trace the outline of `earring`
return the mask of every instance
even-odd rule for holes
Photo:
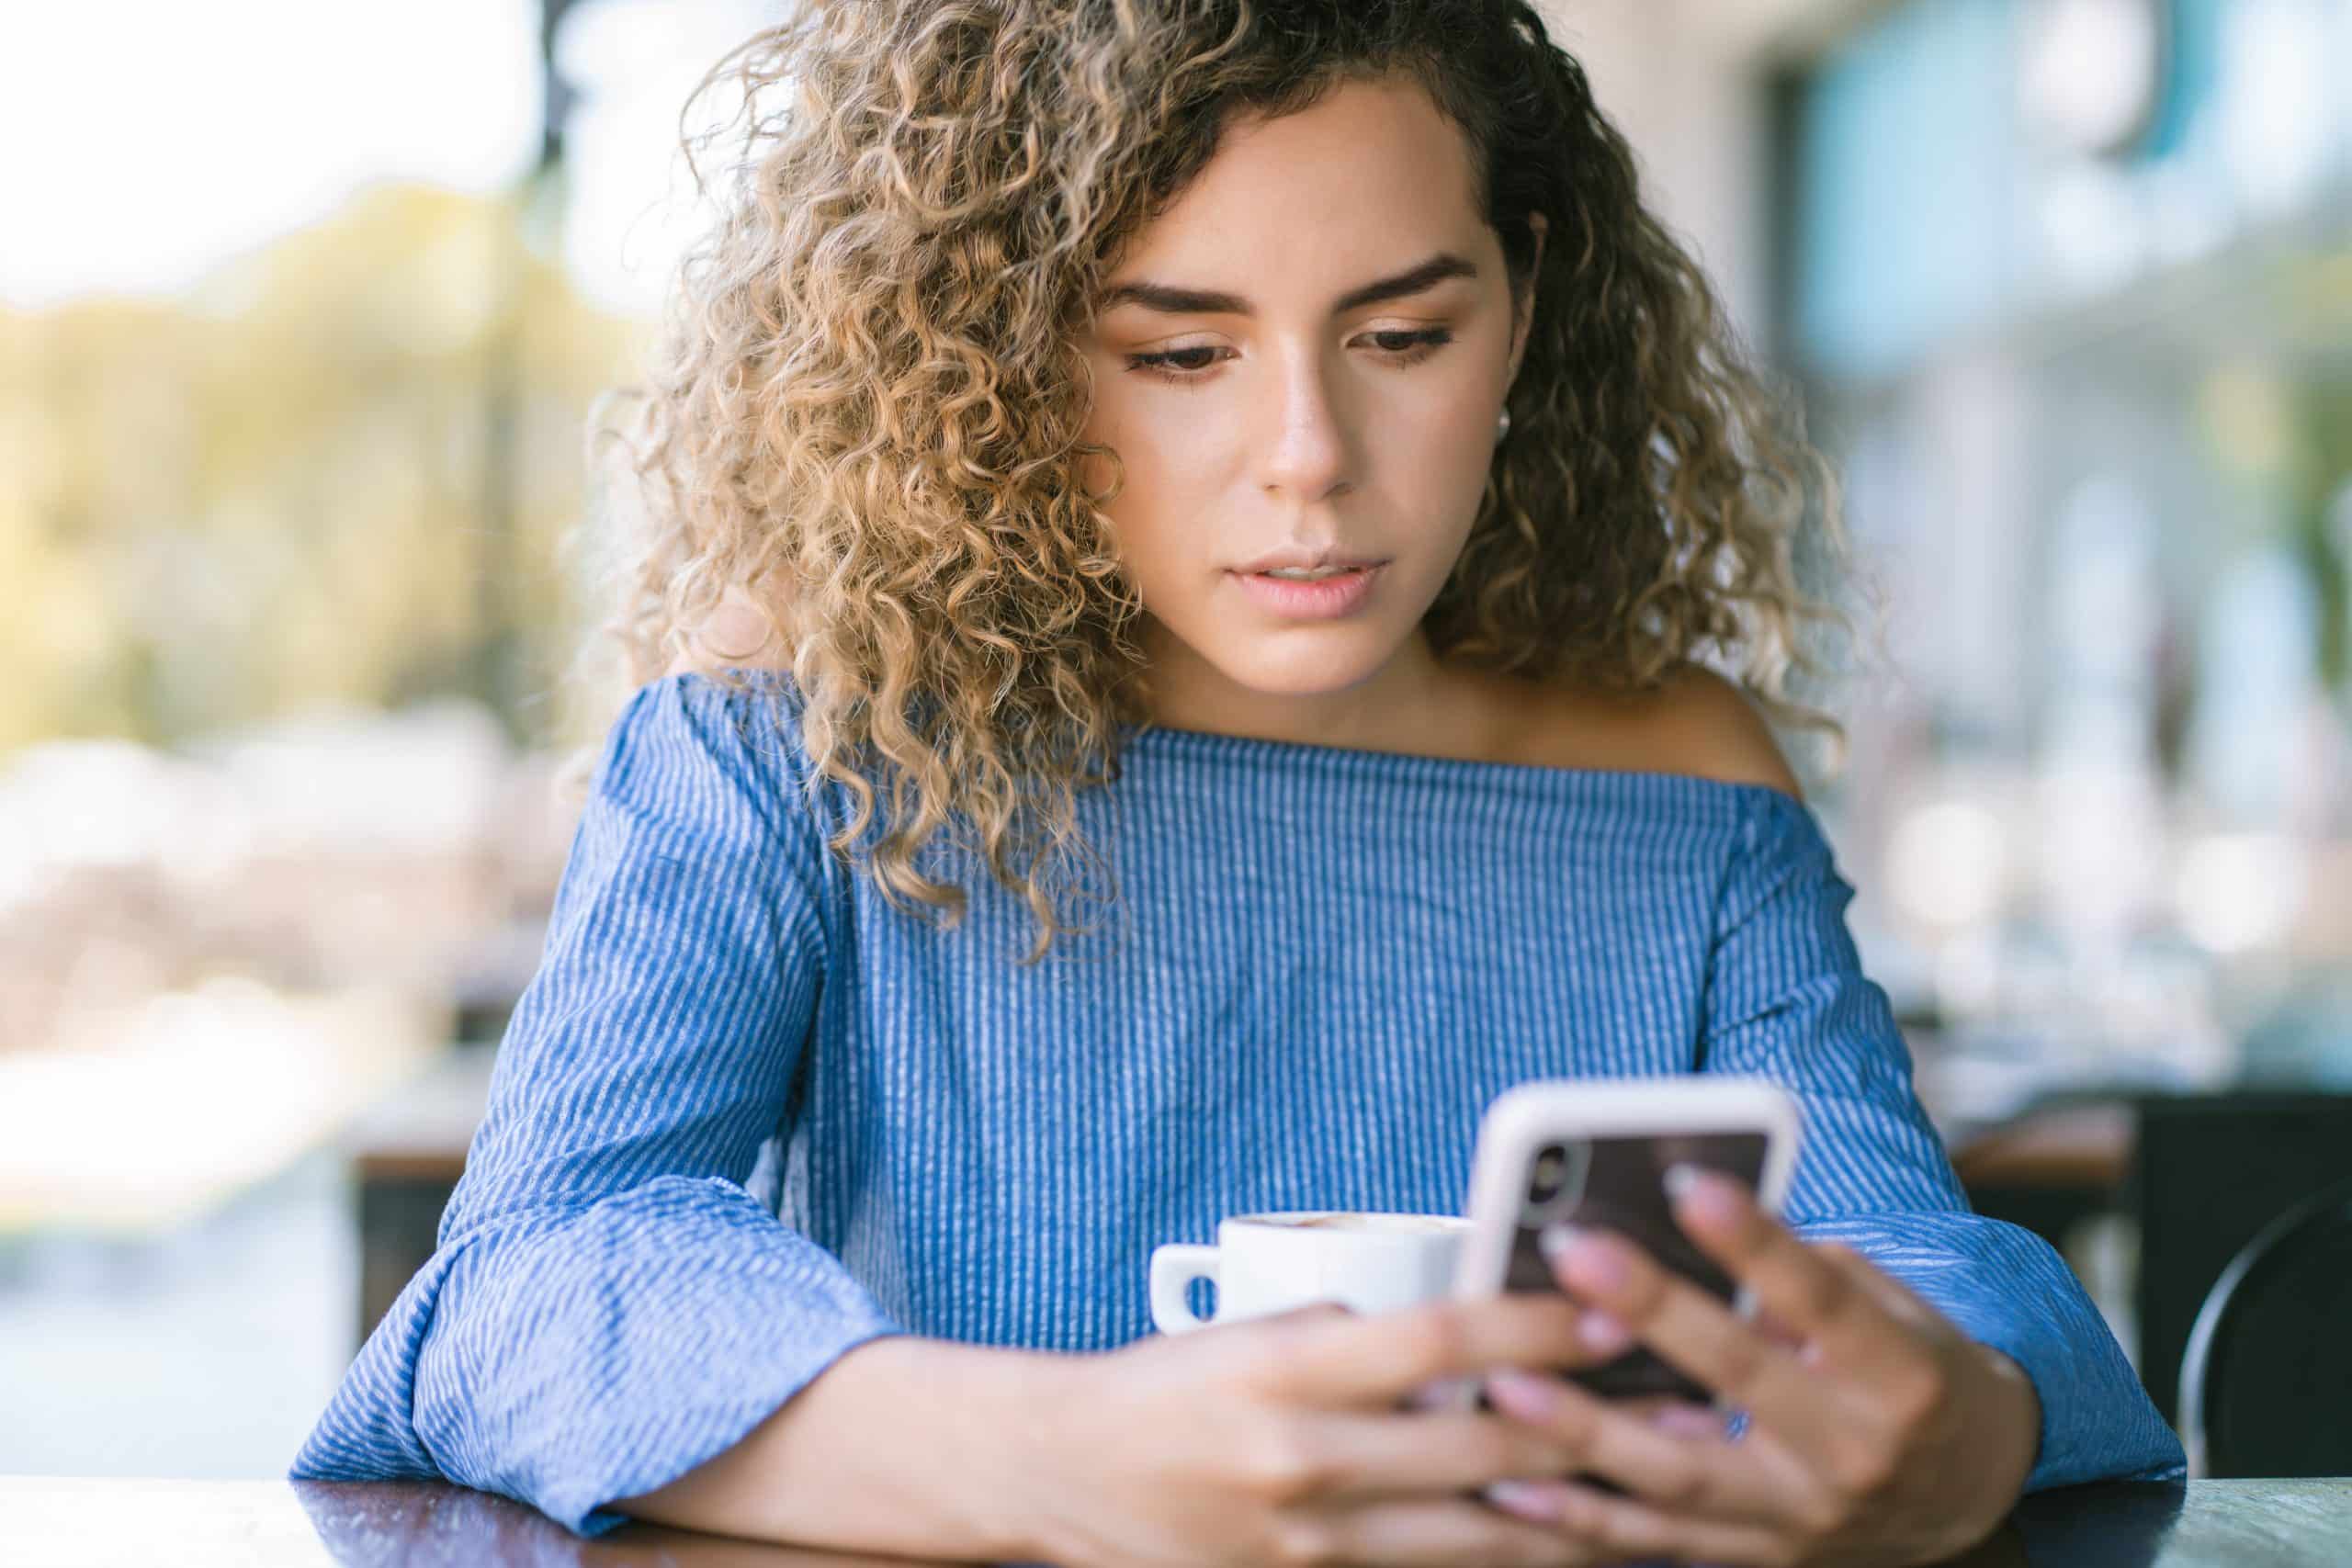
[[[1495,439],[1498,445],[1506,437],[1510,428],[1511,418],[1509,409],[1504,409],[1499,412],[1497,423]]]

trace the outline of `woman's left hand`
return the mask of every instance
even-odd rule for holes
[[[1968,1339],[1912,1292],[1839,1243],[1806,1244],[1760,1209],[1736,1181],[1686,1167],[1674,1214],[1690,1237],[1752,1293],[1758,1316],[1747,1320],[1618,1235],[1579,1232],[1551,1258],[1568,1294],[1606,1315],[1596,1334],[1640,1342],[1749,1416],[1746,1434],[1729,1441],[1718,1416],[1679,1404],[1645,1413],[1601,1400],[1558,1378],[1510,1371],[1488,1375],[1489,1398],[1504,1413],[1567,1438],[1588,1472],[1616,1483],[1627,1496],[1566,1480],[1515,1483],[1490,1495],[1498,1506],[1639,1557],[1736,1564],[1921,1564],[1960,1552],[1992,1533],[2015,1503],[2036,1456],[2041,1413],[2032,1384],[2007,1357]]]

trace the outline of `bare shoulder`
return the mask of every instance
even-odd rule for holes
[[[1736,682],[1704,666],[1688,663],[1679,666],[1653,698],[1647,716],[1660,754],[1674,770],[1727,782],[1768,785],[1802,799],[1802,789],[1755,700]]]
[[[1555,765],[1682,773],[1730,783],[1763,784],[1803,800],[1803,792],[1758,705],[1737,683],[1700,664],[1677,665],[1659,686],[1634,695],[1567,685],[1545,685],[1540,693],[1521,689],[1519,738],[1510,748],[1518,760]],[[1530,725],[1523,716],[1540,714],[1540,721]]]

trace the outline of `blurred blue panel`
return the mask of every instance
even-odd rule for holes
[[[1900,370],[1933,342],[1987,318],[2018,291],[2022,265],[2018,153],[2012,111],[2016,0],[1908,0],[1869,24],[1824,68],[1806,95],[1798,130],[1796,337],[1804,355],[1820,369],[1840,377],[1874,378]]]
[[[2189,125],[2215,96],[2219,75],[2224,8],[2233,0],[2165,0],[2171,34],[2162,102],[2136,161],[2154,163],[2171,157],[2181,149]]]
[[[1842,43],[1809,83],[1797,124],[1794,331],[1799,348],[1812,367],[1835,378],[1872,378],[1899,374],[1943,339],[2016,308],[2034,288],[2038,256],[2029,227],[2034,171],[2015,110],[2021,37],[2031,0],[1902,0]],[[2230,177],[2214,145],[2198,146],[2197,121],[2219,98],[2231,0],[2162,0],[2170,36],[2158,104],[2141,143],[2120,162],[2135,172],[2175,160],[2213,165],[2209,179],[2220,186]]]

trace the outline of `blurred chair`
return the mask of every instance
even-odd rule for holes
[[[2282,1212],[2352,1173],[2352,1095],[2326,1090],[2248,1088],[2202,1093],[2135,1097],[2136,1135],[2120,1205],[2139,1231],[2138,1276],[2134,1289],[2137,1364],[2144,1386],[2165,1418],[2182,1428],[2188,1417],[2176,1404],[2186,1347],[2203,1303],[2233,1258]]]
[[[2199,1308],[2232,1259],[2283,1211],[2352,1171],[2352,1096],[2332,1089],[2242,1088],[2187,1093],[2087,1092],[2053,1097],[2004,1126],[1984,1130],[1952,1150],[1955,1167],[1977,1212],[2031,1228],[2067,1253],[2071,1233],[2086,1218],[2111,1213],[2124,1217],[2137,1239],[2134,1275],[2119,1328],[2153,1403],[2168,1423],[2186,1425],[2177,1403],[2185,1350]]]
[[[398,1294],[436,1249],[439,1219],[464,1168],[471,1139],[483,1115],[496,1057],[494,1043],[476,1043],[451,1048],[432,1067],[355,1120],[339,1140],[356,1197],[360,1269],[356,1345],[364,1341]]]
[[[2346,1179],[2296,1204],[2267,1225],[2236,1255],[2205,1298],[2189,1337],[2179,1383],[2179,1417],[2194,1475],[2218,1477],[2313,1477],[2352,1474],[2352,1180]]]

